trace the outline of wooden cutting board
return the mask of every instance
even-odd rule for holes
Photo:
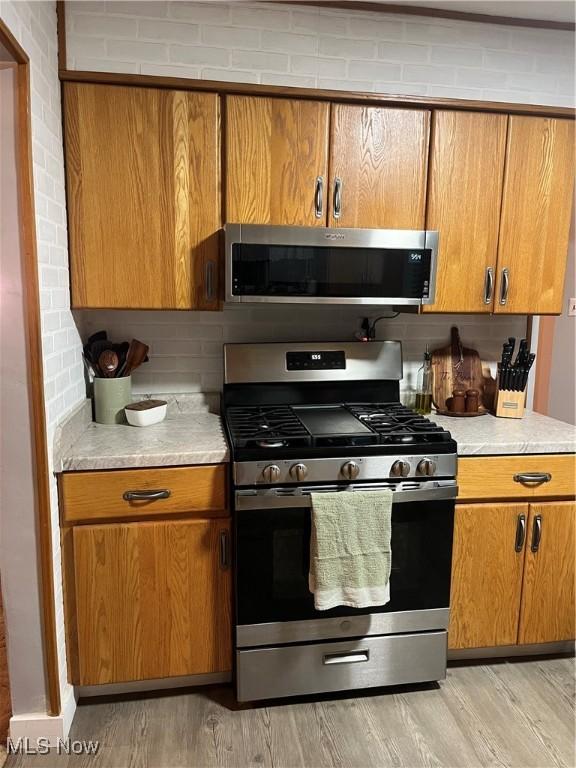
[[[477,389],[480,394],[480,404],[487,409],[491,409],[494,392],[490,383],[493,382],[488,368],[483,369],[482,362],[477,351],[463,346],[459,334],[458,327],[451,327],[451,343],[432,352],[432,394],[434,406],[438,409],[443,410],[447,409],[446,400],[451,397],[454,389]]]

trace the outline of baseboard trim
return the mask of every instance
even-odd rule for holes
[[[103,696],[168,690],[176,688],[199,686],[231,682],[233,673],[229,672],[194,675],[128,682],[83,686],[76,686],[75,691],[78,698]]]
[[[448,650],[448,661],[458,661],[470,659],[496,658],[526,656],[547,655],[570,653],[575,654],[575,641],[561,641],[557,642],[523,645],[513,645],[490,647]]]
[[[39,739],[44,740],[52,747],[57,746],[58,742],[67,739],[77,707],[77,703],[73,688],[69,687],[62,699],[62,708],[59,715],[51,716],[46,713],[26,713],[12,716],[10,720],[9,735],[13,743],[21,739],[26,740],[29,744],[37,743]]]

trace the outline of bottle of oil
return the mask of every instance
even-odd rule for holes
[[[431,412],[432,400],[432,379],[431,356],[427,344],[423,362],[418,372],[417,379],[417,387],[415,405],[416,412],[420,414],[428,414]]]

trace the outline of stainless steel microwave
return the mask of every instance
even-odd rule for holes
[[[233,303],[299,303],[322,304],[410,305],[430,304],[434,302],[438,231],[358,229],[235,224],[229,222],[225,227],[226,301]]]

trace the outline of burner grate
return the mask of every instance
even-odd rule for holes
[[[416,413],[400,403],[347,403],[346,407],[360,420],[380,435],[380,442],[387,444],[401,443],[438,442],[449,438],[449,434],[443,427],[439,426],[424,416]]]
[[[229,407],[226,412],[227,420],[233,443],[239,447],[276,448],[289,446],[310,445],[313,439],[289,406],[264,406],[262,407]]]

